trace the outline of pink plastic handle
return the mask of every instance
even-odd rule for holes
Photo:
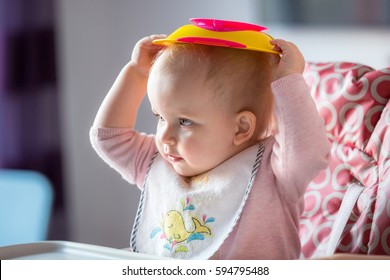
[[[235,42],[227,40],[213,38],[195,37],[185,37],[181,38],[176,39],[178,42],[189,43],[199,44],[215,46],[220,46],[234,48],[246,48],[246,45],[245,45]]]
[[[235,21],[219,20],[214,19],[198,18],[191,18],[190,21],[191,22],[197,26],[201,28],[213,31],[221,32],[238,31],[254,31],[261,32],[267,30],[267,28],[263,26],[248,23]]]

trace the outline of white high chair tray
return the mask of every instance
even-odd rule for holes
[[[41,242],[24,244],[20,244],[2,247],[0,247],[0,259],[3,260],[17,259],[22,260],[95,260],[117,260],[121,259],[132,260],[142,260],[163,259],[152,255],[148,255],[130,252],[125,250],[74,242],[64,241],[43,241]]]

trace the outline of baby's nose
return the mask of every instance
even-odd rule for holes
[[[165,127],[165,128],[160,131],[160,141],[165,144],[168,145],[175,145],[176,143],[176,138],[174,133],[174,129],[172,127],[168,126]]]

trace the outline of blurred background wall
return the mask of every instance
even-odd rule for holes
[[[60,124],[60,111],[62,106],[59,102],[60,95],[58,69],[58,45],[56,41],[57,33],[57,23],[55,3],[53,0],[0,0],[0,168],[25,169],[36,170],[48,176],[55,189],[55,201],[50,235],[55,232],[56,238],[61,239],[67,238],[67,228],[65,196],[66,192],[63,179],[63,143],[61,134],[63,128]]]
[[[203,0],[192,1],[171,0],[0,0],[0,168],[17,168],[38,170],[47,175],[55,187],[56,196],[49,238],[89,243],[121,248],[128,246],[129,237],[138,202],[139,192],[134,186],[130,186],[115,172],[99,159],[90,146],[88,132],[100,104],[120,70],[130,57],[132,48],[139,38],[154,33],[169,33],[178,27],[187,23],[190,17],[205,17],[245,21],[266,25],[271,35],[294,41],[302,50],[307,60],[316,61],[350,61],[364,63],[376,68],[390,66],[390,1],[382,0]],[[155,127],[155,118],[150,112],[148,103],[144,101],[139,113],[137,129],[152,133]]]

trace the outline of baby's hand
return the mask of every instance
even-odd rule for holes
[[[274,50],[281,52],[281,56],[278,65],[274,66],[276,67],[274,74],[274,80],[276,80],[289,75],[296,73],[302,73],[304,69],[305,65],[305,61],[303,55],[295,44],[281,39],[274,39],[269,42],[274,45]]]
[[[142,75],[148,76],[151,65],[155,56],[160,50],[164,48],[163,46],[153,44],[152,41],[156,39],[166,38],[166,35],[151,35],[146,37],[145,37],[138,41],[133,50],[130,63],[135,66],[139,73]]]

